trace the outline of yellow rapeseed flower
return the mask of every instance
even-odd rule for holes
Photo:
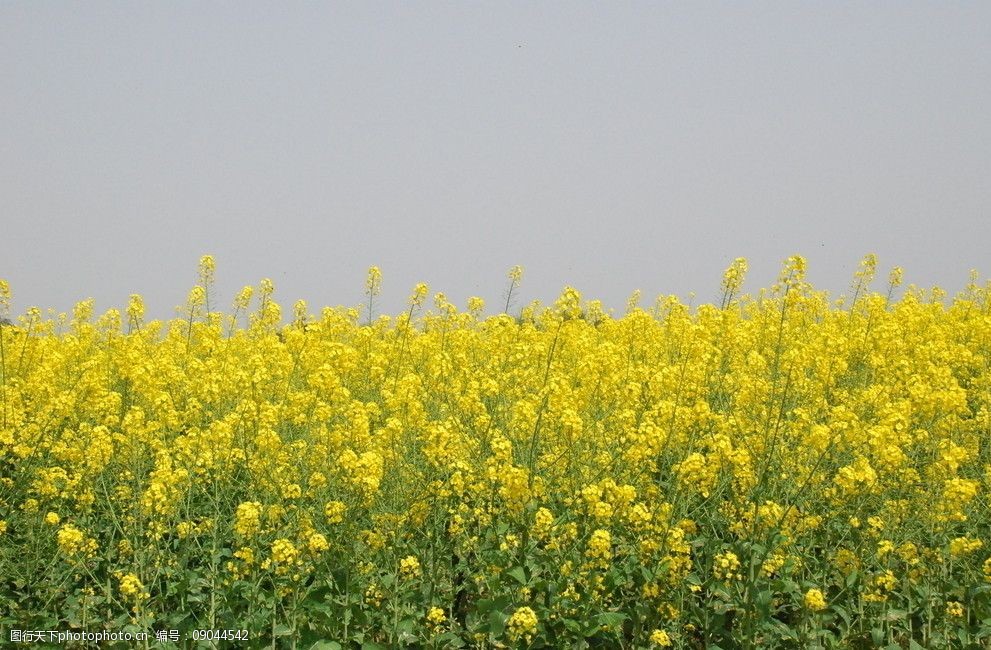
[[[121,594],[129,601],[135,603],[148,598],[149,594],[145,589],[145,587],[138,577],[134,573],[129,573],[119,577],[119,586]]]
[[[511,641],[515,642],[523,638],[527,644],[531,642],[537,630],[538,623],[538,619],[536,614],[532,608],[524,606],[516,609],[507,621],[506,626],[507,635]]]
[[[404,579],[413,579],[419,577],[421,573],[421,566],[417,557],[411,555],[401,559],[399,567],[399,575]]]
[[[324,535],[318,533],[314,533],[309,536],[307,543],[307,547],[311,553],[318,554],[323,552],[329,549],[329,544]]]
[[[715,556],[713,566],[713,573],[718,580],[729,581],[734,579],[741,580],[742,576],[739,572],[741,565],[737,555],[730,550]]]
[[[672,641],[669,635],[665,630],[656,629],[651,632],[650,639],[651,643],[659,647],[672,647]]]
[[[824,611],[827,607],[827,602],[821,590],[812,588],[805,593],[803,600],[805,607],[811,611],[815,612]]]

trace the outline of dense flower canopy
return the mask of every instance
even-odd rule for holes
[[[722,305],[689,306],[672,296],[616,316],[568,287],[554,304],[486,317],[479,298],[464,312],[417,283],[406,311],[394,317],[371,314],[383,277],[377,266],[369,270],[366,306],[310,312],[298,301],[286,326],[270,280],[240,291],[229,314],[215,311],[213,258],[206,257],[182,318],[146,323],[141,296],[96,318],[91,300],[79,303],[71,317],[50,317],[32,309],[0,330],[2,380],[0,442],[0,613],[23,628],[193,629],[247,626],[253,639],[332,639],[342,643],[562,647],[582,642],[641,647],[750,643],[762,646],[990,643],[991,613],[991,291],[974,280],[959,297],[911,287],[894,300],[902,271],[893,271],[885,294],[869,290],[878,261],[865,257],[848,298],[836,301],[806,284],[804,259],[788,258],[776,285],[755,294],[741,294],[747,263],[736,259],[724,276]],[[513,267],[505,309],[524,272]],[[10,287],[0,280],[0,310],[10,305]]]

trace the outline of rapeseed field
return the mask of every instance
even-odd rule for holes
[[[744,294],[745,260],[736,259],[723,275],[721,304],[692,306],[671,295],[643,307],[637,293],[621,315],[567,287],[553,304],[514,307],[524,270],[512,269],[503,306],[472,298],[464,311],[419,283],[397,316],[375,315],[383,274],[370,268],[364,306],[312,311],[302,300],[284,312],[269,280],[242,289],[229,310],[218,311],[213,257],[205,256],[181,317],[149,322],[141,297],[99,316],[85,300],[70,315],[8,314],[12,288],[0,280],[0,315],[15,321],[0,328],[0,627],[5,643],[11,630],[179,630],[187,646],[320,648],[461,647],[760,648],[989,647],[991,637],[991,284],[973,280],[959,295],[901,285],[900,268],[874,291],[877,259],[871,254],[862,261],[848,297],[837,300],[807,284],[805,259],[790,257],[773,287]],[[195,630],[246,631],[246,636],[190,637]],[[147,647],[168,647],[152,635]]]

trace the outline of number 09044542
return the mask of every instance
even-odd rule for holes
[[[247,630],[229,629],[198,629],[192,631],[192,640],[216,641],[220,640],[233,641],[244,641],[248,640],[248,634]]]

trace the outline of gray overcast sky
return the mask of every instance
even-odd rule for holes
[[[497,306],[510,265],[525,265],[522,299],[552,299],[566,283],[619,309],[635,287],[646,296],[697,291],[699,301],[716,300],[722,270],[738,255],[751,260],[748,290],[772,283],[783,258],[795,252],[809,257],[810,280],[837,293],[844,291],[862,254],[877,252],[882,279],[892,264],[906,267],[906,282],[960,289],[971,267],[991,273],[991,2],[764,3],[400,2],[388,3],[6,2],[0,8],[0,276],[11,281],[18,312],[29,305],[67,309],[79,298],[96,297],[99,310],[124,305],[130,292],[144,293],[152,316],[169,316],[195,282],[197,259],[208,251],[218,258],[218,289],[226,304],[238,287],[271,276],[284,307],[303,296],[312,306],[359,303],[367,266],[378,263],[384,272],[383,308],[394,311],[421,279],[459,303],[475,293]]]

